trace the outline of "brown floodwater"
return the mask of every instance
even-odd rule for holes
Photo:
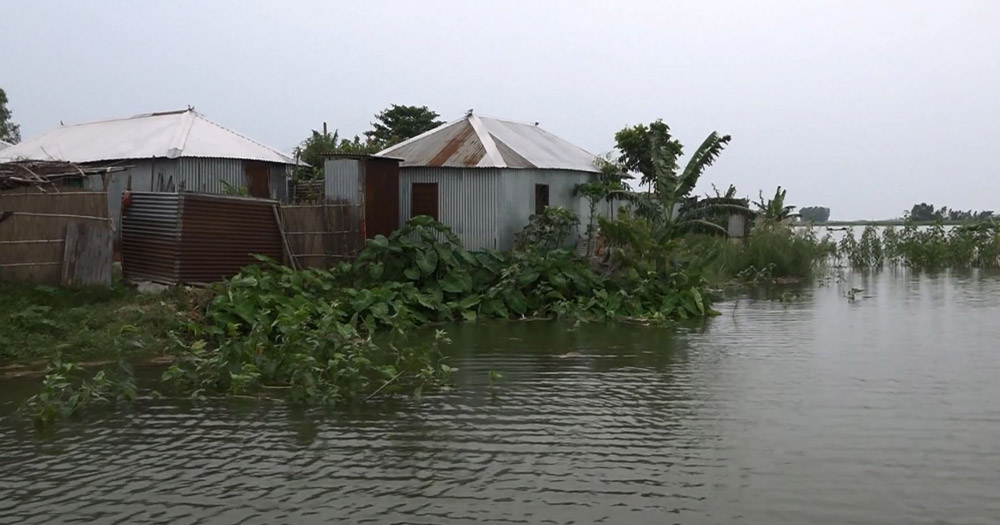
[[[454,523],[913,524],[1000,524],[1000,275],[974,272],[929,274],[889,271],[871,276],[857,274],[767,293],[775,301],[753,294],[717,305],[722,315],[702,324],[672,329],[542,322],[451,326],[453,365],[461,368],[453,390],[410,401],[349,412],[297,410],[282,403],[235,400],[198,403],[146,398],[127,411],[98,412],[41,433],[10,414],[35,385],[21,379],[0,381],[0,523],[200,523],[211,524],[332,523]],[[852,303],[846,296],[849,288],[862,288]],[[503,375],[491,385],[490,370]]]

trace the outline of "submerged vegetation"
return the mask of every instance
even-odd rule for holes
[[[342,405],[398,394],[420,395],[423,390],[445,385],[455,369],[448,364],[439,346],[448,342],[445,332],[424,328],[436,323],[484,319],[568,319],[576,321],[621,320],[661,322],[714,315],[711,295],[699,269],[671,258],[669,251],[617,249],[612,263],[600,265],[563,247],[569,228],[577,219],[564,209],[548,208],[521,233],[521,248],[512,252],[467,252],[449,229],[427,217],[417,217],[389,236],[371,239],[355,262],[328,269],[293,270],[265,259],[219,286],[203,311],[178,322],[180,328],[170,331],[172,362],[162,379],[175,394],[199,397],[214,394],[259,395],[282,394],[292,402],[313,405]],[[45,385],[51,392],[32,400],[29,414],[72,416],[91,401],[111,401],[111,386],[102,376],[87,381],[73,368],[74,381],[65,380],[62,361],[54,361]]]
[[[963,268],[1000,268],[1000,223],[992,219],[977,223],[960,225],[947,229],[943,224],[938,223],[926,228],[920,228],[911,222],[899,229],[887,226],[880,235],[876,227],[869,225],[863,231],[859,239],[849,229],[839,244],[838,254],[843,262],[858,269],[877,269],[887,266],[900,265],[920,269]]]

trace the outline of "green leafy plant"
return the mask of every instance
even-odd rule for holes
[[[132,369],[120,356],[112,367],[100,370],[91,376],[87,371],[76,363],[65,361],[60,354],[56,354],[49,362],[46,369],[41,391],[27,400],[20,409],[22,413],[28,415],[39,425],[48,425],[58,420],[73,417],[91,405],[135,400],[137,390]]]
[[[572,232],[579,224],[579,220],[575,213],[564,208],[555,206],[548,206],[542,213],[530,216],[528,225],[514,237],[514,250],[528,250],[549,251],[567,246],[571,238]]]

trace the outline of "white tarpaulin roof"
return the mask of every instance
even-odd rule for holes
[[[5,141],[1,140],[0,141],[0,150],[2,150],[6,148],[11,146],[11,144]]]
[[[389,156],[403,159],[401,166],[522,168],[557,169],[597,172],[594,155],[544,130],[537,125],[514,122],[479,116],[470,112],[463,118],[453,121],[379,152],[378,156]]]
[[[78,163],[132,159],[193,157],[210,158],[228,158],[294,164],[294,159],[272,148],[246,137],[207,119],[192,108],[178,111],[144,114],[127,118],[72,125],[60,126],[40,136],[0,151],[0,160],[26,159],[39,160],[57,160]]]

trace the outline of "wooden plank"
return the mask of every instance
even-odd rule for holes
[[[112,244],[113,236],[110,228],[105,225],[97,225],[80,222],[71,222],[67,224],[62,273],[62,285],[71,287],[94,286],[111,286],[113,258]]]

